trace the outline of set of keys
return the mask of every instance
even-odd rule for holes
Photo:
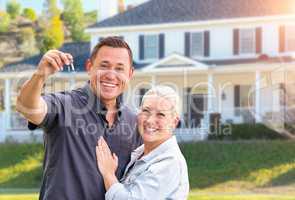
[[[75,72],[75,68],[73,62],[69,65],[68,66],[68,71],[71,72],[69,71]]]

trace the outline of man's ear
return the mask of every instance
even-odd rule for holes
[[[90,59],[87,59],[87,60],[85,64],[85,68],[88,74],[89,74],[90,70],[91,70],[92,64]]]
[[[129,79],[131,79],[134,73],[134,67],[132,65],[130,68],[129,75]]]

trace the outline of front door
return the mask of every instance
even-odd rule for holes
[[[187,102],[186,109],[187,107],[186,114],[186,124],[188,128],[195,128],[200,126],[201,124],[201,120],[204,116],[205,109],[207,104],[206,99],[207,94],[198,94],[190,91],[188,88]]]

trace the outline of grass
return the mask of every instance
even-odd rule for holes
[[[289,141],[241,141],[239,142],[202,142],[195,144],[187,144],[181,146],[187,161],[189,170],[190,185],[193,192],[229,192],[233,193],[248,192],[262,192],[269,193],[270,191],[279,192],[283,188],[285,193],[290,193],[295,194],[295,189],[291,189],[295,186],[295,142]]]
[[[230,200],[234,199],[235,200],[295,200],[295,197],[287,196],[278,196],[272,195],[274,196],[266,195],[212,195],[190,195],[189,200]],[[4,195],[0,195],[0,200],[37,200],[38,198],[38,194],[34,193],[30,194],[24,194]]]
[[[191,190],[189,200],[226,200],[230,199],[239,200],[295,200],[295,142],[289,141],[257,141],[220,142],[205,142],[182,144],[181,148],[187,160]],[[35,144],[31,145],[23,144],[0,144],[0,200],[33,200],[38,198],[38,189],[40,185],[41,177],[41,167],[43,152],[43,148],[41,144]],[[10,189],[12,188],[23,188],[21,189]],[[31,188],[37,188],[32,190]]]
[[[43,155],[43,149],[42,145],[38,144],[1,144],[0,147],[0,188],[39,188],[40,182],[42,175],[41,171]]]

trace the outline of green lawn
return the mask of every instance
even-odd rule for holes
[[[191,195],[189,198],[189,200],[235,200],[295,200],[295,197],[287,196],[265,195]],[[25,194],[5,195],[0,195],[0,200],[36,200],[38,199],[38,195],[34,193],[32,194]]]
[[[239,141],[237,142],[203,142],[187,144],[182,144],[181,147],[188,164],[191,191],[189,200],[253,200],[288,200],[295,199],[295,142],[291,141]],[[32,200],[37,199],[37,194],[41,178],[41,171],[43,148],[41,144],[28,145],[26,144],[0,144],[0,200]],[[24,188],[22,189],[10,189],[12,188]],[[32,190],[28,188],[37,188]]]

